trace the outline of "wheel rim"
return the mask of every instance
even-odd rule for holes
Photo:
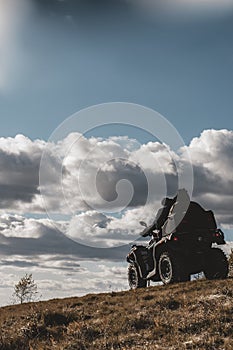
[[[170,281],[172,274],[172,268],[170,260],[167,258],[162,258],[160,265],[161,278],[165,281],[167,282]]]

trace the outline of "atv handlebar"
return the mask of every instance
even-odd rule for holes
[[[159,230],[151,228],[153,227],[151,226],[149,227],[148,227],[141,232],[140,234],[142,237],[153,236],[157,235],[159,232]]]

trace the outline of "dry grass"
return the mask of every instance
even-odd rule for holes
[[[233,349],[233,326],[232,322],[233,306],[233,278],[221,281],[198,281],[176,284],[169,286],[157,286],[133,291],[99,294],[92,294],[77,298],[72,298],[4,307],[0,309],[0,350],[32,350],[53,349],[57,350],[116,349],[178,349],[207,349],[211,350],[220,349],[228,350]]]

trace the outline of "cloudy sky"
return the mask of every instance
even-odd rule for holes
[[[63,0],[0,0],[0,112],[1,123],[0,146],[0,217],[0,304],[9,303],[14,283],[26,273],[32,273],[43,298],[48,298],[127,288],[125,256],[129,248],[129,243],[139,236],[138,220],[152,221],[163,194],[173,195],[178,187],[178,177],[191,162],[193,173],[193,198],[201,203],[205,208],[214,210],[219,225],[226,233],[228,241],[233,241],[233,156],[232,99],[233,77],[233,6],[231,0],[195,0],[132,1],[116,0],[87,1]],[[160,112],[177,131],[185,142],[176,149],[148,131],[137,128],[139,121],[135,120],[135,125],[115,125],[111,123],[92,129],[82,135],[83,125],[77,123],[75,129],[67,128],[66,118],[84,108],[97,104],[115,101],[128,102],[146,106]],[[50,137],[62,122],[66,132],[56,139]],[[45,154],[46,164],[41,170],[41,157]],[[148,178],[153,191],[149,197]],[[106,203],[111,207],[106,211]]]

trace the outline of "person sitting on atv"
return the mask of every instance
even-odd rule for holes
[[[174,204],[176,201],[177,196],[173,197],[175,198],[169,198],[165,197],[161,202],[161,203],[163,206],[158,211],[156,215],[156,217],[153,223],[144,230],[141,234],[142,237],[144,237],[148,236],[151,232],[155,230],[159,231],[159,237],[161,234],[161,229],[167,219],[169,213],[171,208]]]

